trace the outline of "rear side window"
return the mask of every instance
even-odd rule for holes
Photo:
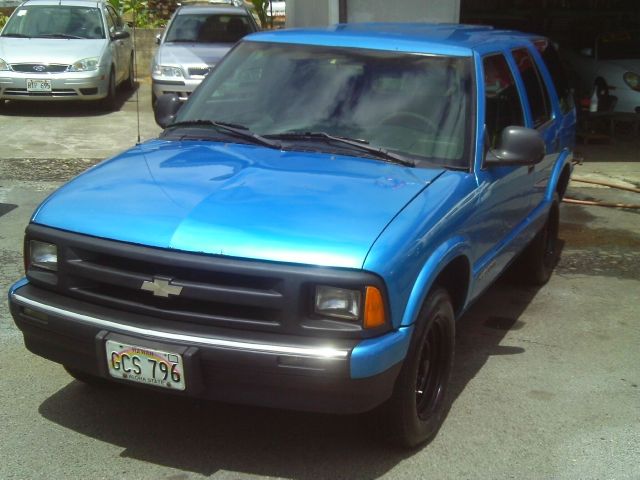
[[[574,101],[566,70],[555,48],[551,42],[545,39],[540,39],[534,43],[550,73],[560,103],[561,111],[565,113],[569,112],[574,106]]]
[[[485,122],[490,147],[494,148],[498,146],[500,135],[503,129],[508,126],[524,126],[524,119],[522,106],[514,78],[505,57],[501,53],[484,57],[483,62],[485,89],[485,103],[486,107]]]
[[[525,88],[529,102],[534,125],[536,128],[551,119],[551,112],[549,96],[537,66],[534,61],[532,56],[526,48],[513,50],[513,55],[521,75]]]

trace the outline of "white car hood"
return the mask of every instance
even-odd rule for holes
[[[231,48],[234,44],[218,44],[196,43],[169,43],[161,44],[157,54],[157,63],[164,65],[200,65],[204,64],[212,66],[216,65],[219,61]]]
[[[62,39],[22,38],[0,37],[0,58],[10,64],[21,63],[64,64],[71,64],[84,58],[99,57],[103,54],[107,41],[106,39]]]
[[[631,59],[609,60],[605,62],[611,65],[617,66],[625,71],[628,71],[640,74],[640,59]]]

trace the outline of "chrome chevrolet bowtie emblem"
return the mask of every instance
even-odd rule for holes
[[[142,283],[141,290],[149,291],[155,295],[153,296],[168,297],[172,295],[179,296],[183,288],[182,286],[172,285],[171,283],[172,279],[168,278],[158,277],[154,277],[153,281],[145,281]]]

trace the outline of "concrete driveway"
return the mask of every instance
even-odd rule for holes
[[[451,411],[435,441],[417,451],[399,451],[378,440],[376,415],[337,417],[226,405],[156,395],[130,388],[91,388],[72,380],[61,367],[28,353],[9,315],[5,297],[0,304],[0,479],[102,478],[108,479],[285,478],[291,479],[456,478],[605,478],[609,479],[640,478],[640,217],[637,212],[566,205],[562,206],[563,257],[549,284],[541,289],[523,288],[507,276],[489,290],[459,322]],[[90,106],[6,105],[0,117],[0,292],[22,275],[22,233],[32,211],[45,196],[78,171],[137,142],[135,98],[122,98],[122,109],[111,114],[96,114]],[[139,89],[141,138],[149,139],[159,132],[150,114],[148,84]],[[606,196],[629,203],[638,203],[637,194],[571,187],[571,194],[584,197]],[[638,164],[610,164],[624,176]],[[585,164],[576,173],[595,175],[593,164]]]

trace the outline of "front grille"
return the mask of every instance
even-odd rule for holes
[[[27,230],[26,240],[36,239],[58,245],[58,274],[29,268],[27,276],[34,285],[77,299],[122,311],[142,314],[174,322],[183,322],[196,325],[304,335],[352,338],[379,334],[382,329],[363,330],[359,323],[320,318],[313,313],[313,297],[316,285],[333,285],[345,288],[362,288],[366,285],[376,285],[384,292],[384,285],[378,276],[361,270],[341,269],[296,265],[241,259],[140,246],[71,233],[31,224]],[[167,291],[158,285],[171,286],[171,294],[164,296],[156,295],[147,288],[155,289],[158,294]]]
[[[26,63],[22,64],[11,64],[12,71],[20,72],[37,74],[46,73],[59,73],[67,71],[69,65],[55,64],[41,64]]]
[[[278,277],[246,275],[201,264],[195,268],[173,262],[170,254],[158,252],[150,258],[134,258],[124,255],[71,247],[66,252],[67,290],[75,296],[96,302],[140,312],[205,324],[248,324],[266,326],[278,326],[283,305],[282,282]],[[183,287],[179,295],[159,296],[141,288],[144,282],[153,282],[155,277],[170,280],[170,285]]]
[[[73,89],[53,89],[52,92],[28,92],[26,88],[6,88],[3,93],[6,95],[21,96],[44,97],[63,97],[78,96],[77,92]]]
[[[188,73],[190,77],[199,76],[206,76],[210,71],[210,67],[192,67],[188,69]]]

